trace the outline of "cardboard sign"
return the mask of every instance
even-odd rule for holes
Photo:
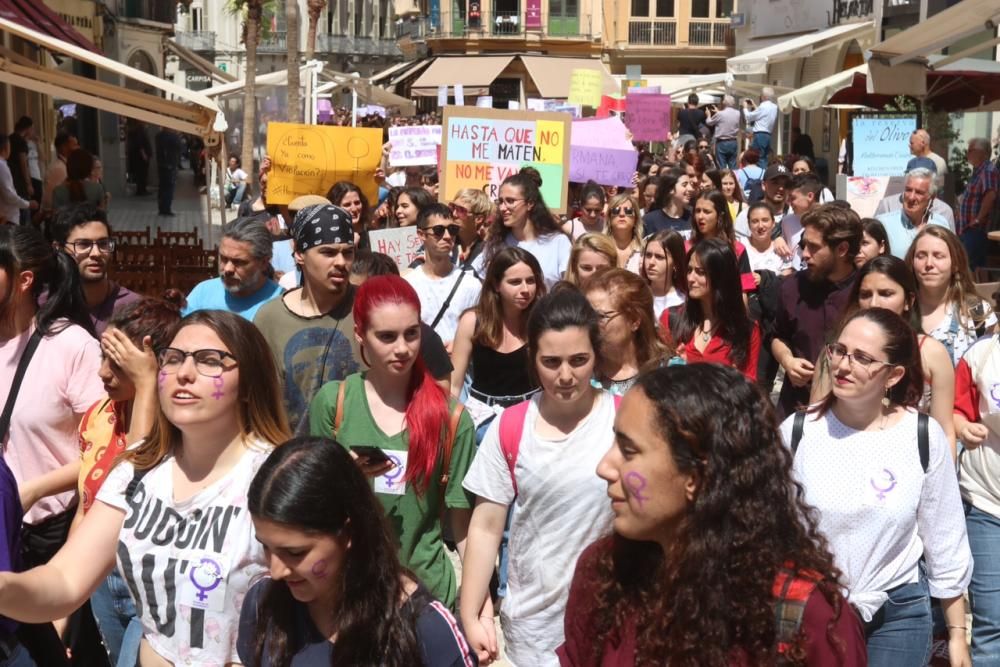
[[[569,181],[582,183],[592,179],[600,185],[615,185],[631,187],[634,173],[636,169],[638,154],[628,138],[626,128],[618,117],[611,117],[604,119],[589,119],[573,121],[569,177]]]
[[[352,181],[363,191],[370,201],[378,201],[378,187],[374,180],[374,173],[381,160],[382,129],[310,125],[272,122],[268,124],[267,149],[272,165],[268,181],[268,204],[287,204],[297,197],[308,194],[325,195],[333,184],[342,180]]]
[[[887,177],[846,176],[846,196],[844,197],[854,211],[861,217],[873,217],[880,202],[886,195],[891,179]]]
[[[909,137],[917,127],[916,115],[900,117],[856,117],[852,119],[853,139],[853,172],[855,176],[875,177],[882,176],[899,176],[905,174],[907,162],[912,158],[909,147]]]
[[[594,107],[600,106],[602,92],[602,75],[600,71],[589,69],[574,69],[571,74],[570,87],[568,103]]]
[[[635,141],[665,141],[670,128],[671,116],[671,95],[643,94],[631,93],[626,98],[626,123]]]
[[[571,118],[568,114],[528,111],[514,111],[450,106],[445,108],[443,117],[442,154],[444,165],[440,180],[439,199],[443,202],[453,201],[459,190],[466,188],[482,189],[492,199],[498,198],[500,183],[527,165],[537,169],[543,181],[541,194],[548,207],[555,212],[565,212],[567,200],[567,168],[569,163]]]
[[[421,256],[421,243],[418,236],[416,227],[412,226],[368,231],[368,235],[371,251],[386,254],[394,259],[400,271],[405,270],[415,260]]]
[[[394,167],[433,165],[437,165],[437,149],[441,141],[441,125],[419,125],[417,126],[395,126],[389,128],[389,141],[392,146],[389,156],[389,164]]]

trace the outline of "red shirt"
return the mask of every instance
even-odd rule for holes
[[[677,342],[677,353],[689,364],[711,362],[736,367],[730,359],[732,345],[714,333],[703,351],[699,351],[692,340]],[[749,380],[756,381],[761,338],[758,323],[752,323],[751,335],[744,364],[738,368]],[[661,331],[666,338],[670,340],[669,310],[664,310],[660,318]]]
[[[748,293],[756,290],[757,286],[745,247],[738,241],[733,241],[732,247],[737,259],[737,267],[740,272],[741,286],[743,292]],[[685,253],[689,252],[693,246],[693,242],[689,239],[685,241]]]
[[[601,656],[593,655],[593,605],[596,594],[596,563],[611,544],[611,538],[605,538],[589,546],[580,556],[571,586],[564,619],[565,641],[556,651],[561,667],[631,667],[635,665],[636,642],[635,629],[636,615],[631,617],[627,625],[619,629],[603,643]],[[822,593],[817,588],[807,600],[800,630],[806,634],[807,665],[839,665],[843,667],[858,667],[867,665],[867,652],[861,624],[850,605],[844,603],[832,632],[844,645],[842,654],[827,640],[827,625],[834,615],[833,609]],[[741,655],[734,655],[731,664],[741,666],[749,664]]]

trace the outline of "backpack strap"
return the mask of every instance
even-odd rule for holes
[[[346,379],[340,382],[338,387],[334,419],[333,432],[333,436],[335,439],[343,420],[343,412],[346,390]]]
[[[447,486],[450,476],[450,467],[452,455],[457,434],[458,427],[463,410],[463,404],[456,402],[450,417],[443,453],[443,466],[442,470],[441,483],[443,487]]]
[[[499,418],[499,438],[501,449],[508,467],[512,484],[516,495],[518,491],[515,473],[515,467],[527,412],[530,404],[530,399],[504,409]]]
[[[804,428],[804,424],[806,415],[805,411],[796,411],[794,418],[791,441],[791,447],[793,459],[802,437]]]
[[[819,573],[809,570],[795,570],[793,563],[787,562],[777,571],[772,591],[775,602],[776,642],[779,655],[784,655],[799,634],[808,600],[822,579]]]
[[[918,448],[921,466],[925,474],[929,466],[929,418],[927,414],[922,412],[918,414],[918,425],[917,434]]]

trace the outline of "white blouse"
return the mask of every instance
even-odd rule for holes
[[[965,519],[949,442],[941,426],[931,418],[929,425],[929,464],[926,473],[922,470],[917,443],[917,412],[910,410],[897,424],[881,431],[858,431],[841,423],[830,410],[817,420],[815,413],[807,416],[793,466],[794,477],[804,486],[806,502],[818,511],[819,527],[828,542],[837,566],[842,572],[850,601],[865,621],[869,621],[888,598],[887,590],[919,581],[919,559],[925,556],[930,593],[935,598],[952,598],[964,593],[972,576],[972,559],[967,537]],[[783,421],[780,430],[785,444],[790,446],[794,414]]]

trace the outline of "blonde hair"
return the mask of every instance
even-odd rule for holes
[[[627,203],[632,207],[633,213],[633,229],[631,247],[636,251],[642,251],[642,240],[644,236],[644,232],[637,199],[629,193],[622,193],[612,197],[608,204],[608,214],[606,218],[604,233],[613,239],[612,232],[612,221],[613,217],[610,213],[611,209],[622,206],[622,204]]]
[[[577,273],[577,263],[582,252],[589,251],[598,253],[606,257],[609,262],[609,267],[617,267],[617,249],[613,241],[609,236],[599,233],[584,233],[573,243],[564,277],[564,281],[576,286],[580,285]]]
[[[462,201],[467,202],[470,213],[475,217],[484,216],[487,221],[494,215],[495,205],[485,193],[482,189],[468,188],[459,191],[456,195],[453,201]]]

